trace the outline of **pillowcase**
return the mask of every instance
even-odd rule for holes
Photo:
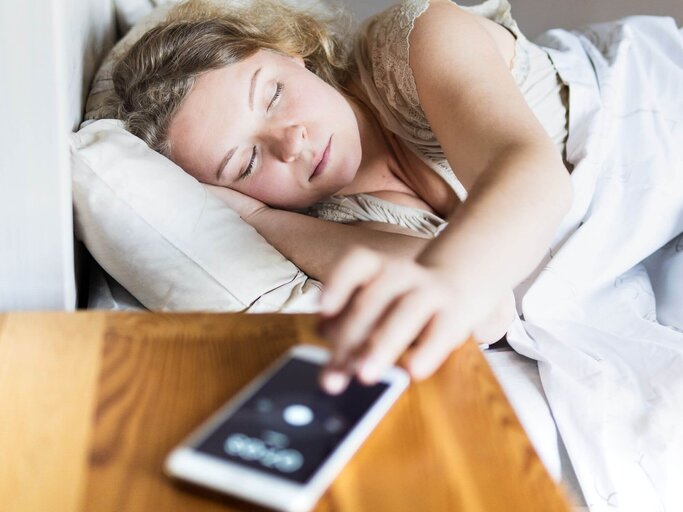
[[[117,26],[120,36],[127,34],[129,30],[152,11],[157,6],[170,3],[177,3],[179,0],[115,0],[114,5],[117,21]]]
[[[79,127],[83,128],[95,120],[108,118],[114,116],[106,107],[106,103],[114,94],[114,85],[112,80],[113,68],[117,60],[136,42],[141,38],[143,34],[158,24],[164,19],[175,2],[170,2],[157,7],[145,16],[127,32],[125,36],[115,45],[103,61],[94,77],[86,103],[84,120]],[[141,12],[143,5],[131,5],[130,8],[136,7]],[[119,6],[119,18],[124,11],[123,8]]]
[[[193,310],[214,311],[287,312],[316,311],[321,284],[309,278],[263,239],[254,229],[192,177],[168,159],[151,149],[140,139],[126,131],[119,120],[97,120],[71,135],[71,152],[75,232],[102,268],[121,284],[147,308],[162,311]]]

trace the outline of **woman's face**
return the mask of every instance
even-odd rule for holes
[[[302,60],[270,51],[261,50],[244,61],[200,75],[168,127],[172,160],[200,181],[233,189],[262,201],[271,206],[286,209],[303,208],[338,192],[353,180],[361,160],[361,146],[358,125],[355,114],[346,98],[334,88],[306,69]]]

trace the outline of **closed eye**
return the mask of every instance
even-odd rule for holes
[[[248,177],[253,172],[256,156],[256,146],[254,146],[252,151],[252,155],[248,165],[246,169],[240,174],[239,179],[244,179]],[[276,90],[267,108],[268,111],[277,101],[280,97],[285,84],[278,82],[276,88]]]
[[[270,109],[274,103],[278,100],[285,85],[279,82],[277,84],[275,93],[269,104],[266,110],[270,110]]]
[[[256,146],[254,146],[252,151],[252,155],[248,165],[246,169],[240,174],[239,179],[244,179],[249,176],[252,172],[253,170],[256,157]]]

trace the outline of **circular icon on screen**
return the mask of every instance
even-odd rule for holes
[[[224,444],[224,449],[227,454],[238,457],[247,462],[255,462],[269,468],[274,468],[282,472],[293,472],[299,469],[303,464],[303,456],[299,451],[292,449],[279,449],[275,447],[268,447],[261,439],[255,438],[239,433],[233,433],[226,440]]]
[[[290,473],[295,471],[299,469],[303,464],[303,458],[300,452],[293,450],[290,449],[279,452],[279,456],[274,466],[280,471]]]
[[[268,413],[272,411],[274,407],[274,405],[272,401],[268,399],[262,398],[264,399],[259,399],[256,403],[256,410],[260,413]]]
[[[304,426],[312,422],[314,418],[313,411],[307,406],[299,404],[294,404],[285,408],[283,412],[283,419],[289,424],[293,426]]]
[[[333,434],[337,434],[343,430],[345,426],[345,422],[341,418],[336,416],[332,416],[325,420],[324,424],[324,428],[329,432]]]

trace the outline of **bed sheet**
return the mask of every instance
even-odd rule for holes
[[[683,34],[672,18],[640,17],[587,26],[579,31],[552,30],[536,41],[547,49],[563,80],[569,84],[569,133],[566,158],[575,166],[571,176],[575,199],[544,261],[529,279],[516,290],[521,315],[507,335],[516,351],[538,360],[541,382],[557,425],[591,511],[683,511],[683,330],[683,55]]]

